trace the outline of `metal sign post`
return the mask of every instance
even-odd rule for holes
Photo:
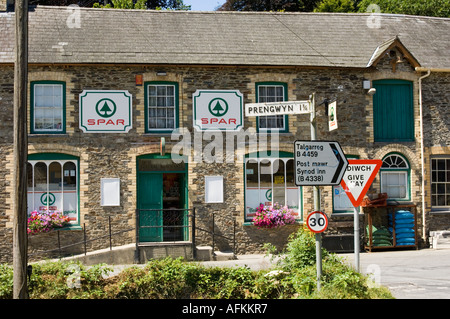
[[[316,249],[316,261],[317,275],[316,273],[317,279],[317,289],[319,292],[321,288],[322,266],[321,241],[321,233],[315,233]],[[316,140],[316,131],[315,100],[315,92],[310,96],[311,106],[310,120],[311,136],[311,141]],[[314,202],[314,211],[320,211],[320,195],[318,186],[314,186],[313,190]],[[295,150],[296,145],[293,149]]]
[[[345,173],[342,179],[341,184],[347,195],[354,207],[354,244],[355,264],[355,268],[359,273],[360,261],[359,255],[360,247],[359,216],[359,213],[357,209],[360,205],[363,199],[379,170],[382,164],[382,160],[349,160],[349,164]]]

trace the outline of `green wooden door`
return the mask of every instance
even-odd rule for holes
[[[139,220],[139,240],[142,242],[161,242],[163,239],[163,228],[159,227],[145,228],[145,226],[162,226],[163,224],[162,200],[163,196],[163,174],[146,173],[140,173],[138,180],[138,208],[140,209]],[[156,211],[145,211],[148,209],[156,209]]]
[[[411,81],[397,80],[381,80],[372,82],[376,91],[373,97],[374,123],[374,138],[375,142],[403,142],[414,141],[414,118],[413,85]]]

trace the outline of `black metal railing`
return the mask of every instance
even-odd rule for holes
[[[101,240],[107,238],[109,239],[109,249],[112,250],[113,246],[113,237],[134,230],[134,228],[130,228],[113,232],[112,231],[112,227],[111,218],[112,217],[108,216],[108,229],[107,234],[100,236],[88,239],[87,233],[87,229],[86,224],[83,224],[83,240],[77,242],[62,246],[61,243],[61,233],[69,230],[60,229],[55,230],[57,237],[57,247],[52,249],[45,250],[33,252],[28,254],[28,257],[35,257],[41,255],[45,255],[52,254],[52,257],[59,258],[66,257],[74,254],[68,254],[63,252],[63,250],[77,246],[83,245],[84,255],[87,255],[87,244],[93,242]],[[32,236],[39,236],[39,234]]]
[[[114,237],[127,232],[135,231],[136,235],[136,254],[135,259],[139,261],[139,244],[151,242],[189,242],[192,246],[193,259],[196,260],[196,231],[200,231],[205,232],[211,235],[213,253],[215,250],[216,242],[219,237],[224,239],[232,243],[232,252],[236,256],[236,220],[234,217],[220,216],[222,218],[231,219],[233,227],[231,235],[225,235],[217,228],[215,223],[216,213],[212,213],[210,230],[196,226],[196,211],[194,207],[191,209],[136,209],[136,227],[121,230],[113,232],[112,229],[111,217],[108,217],[108,228],[105,235],[88,238],[88,229],[85,223],[83,225],[82,240],[77,242],[64,245],[62,243],[60,234],[69,230],[55,230],[57,238],[56,244],[56,248],[28,253],[28,256],[37,259],[36,256],[50,254],[54,258],[60,258],[74,255],[74,253],[67,253],[67,249],[81,245],[85,256],[88,251],[88,244],[100,240],[109,239],[109,249],[112,250]]]
[[[212,219],[211,217],[212,223],[211,230],[209,230],[196,226],[196,230],[202,231],[210,234],[212,238],[212,250],[214,253],[215,249],[216,241],[216,237],[219,237],[232,242],[232,252],[235,257],[236,255],[236,220],[234,217],[230,216],[220,216],[223,218],[231,220],[233,224],[233,228],[232,235],[230,236],[226,236],[216,229],[215,220],[215,215],[218,213],[214,212],[210,214],[212,214]]]
[[[191,209],[182,209],[171,208],[167,209],[136,209],[136,225],[139,225],[136,229],[136,250],[139,254],[139,250],[138,246],[150,242],[191,242],[193,255],[194,260],[196,257],[195,227],[195,208]]]

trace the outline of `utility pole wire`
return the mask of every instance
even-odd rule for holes
[[[13,299],[28,299],[27,278],[27,251],[28,247],[27,238],[27,192],[26,188],[27,178],[26,174],[27,152],[27,99],[28,65],[28,0],[15,0],[15,53],[14,76],[14,144],[13,157],[14,155],[13,204],[14,218],[13,227]]]

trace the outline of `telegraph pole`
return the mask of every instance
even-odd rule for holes
[[[14,160],[13,199],[13,209],[14,213],[13,230],[13,299],[28,299],[27,278],[27,251],[28,247],[27,238],[27,192],[26,188],[27,178],[26,174],[27,152],[27,104],[28,60],[28,0],[15,0],[15,53],[14,76],[14,148],[13,152]]]

